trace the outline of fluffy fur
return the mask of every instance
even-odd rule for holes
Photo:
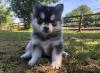
[[[68,55],[67,53],[63,51],[63,40],[61,30],[61,18],[63,10],[63,4],[59,4],[54,7],[50,6],[45,6],[38,4],[40,5],[35,5],[31,14],[32,22],[33,33],[32,34],[32,38],[29,42],[26,47],[26,51],[25,52],[21,57],[22,58],[26,58],[31,57],[31,58],[28,63],[28,65],[33,66],[42,55],[45,54],[46,56],[50,56],[52,60],[52,63],[51,64],[53,68],[59,69],[61,67],[62,59],[62,55],[64,54]]]

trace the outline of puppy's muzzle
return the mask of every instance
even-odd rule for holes
[[[49,27],[44,27],[43,31],[44,33],[48,33],[49,31]]]

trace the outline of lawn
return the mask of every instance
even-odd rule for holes
[[[20,59],[20,56],[23,52],[23,50],[25,46],[28,42],[30,40],[31,34],[30,32],[17,32],[3,31],[1,32],[0,33],[0,73],[100,73],[100,31],[86,31],[82,32],[70,31],[63,31],[64,41],[64,47],[66,51],[70,54],[70,58],[66,58],[63,60],[63,64],[61,69],[57,70],[53,70],[50,66],[50,62],[47,60],[49,59],[41,58],[38,62],[34,67],[30,67],[27,65],[27,61],[23,60]]]

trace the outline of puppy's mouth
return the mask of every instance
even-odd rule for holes
[[[43,31],[41,34],[45,36],[49,35],[51,33],[48,31]]]
[[[53,33],[48,30],[44,30],[40,32],[37,33],[40,34],[40,35],[45,37],[51,34]]]

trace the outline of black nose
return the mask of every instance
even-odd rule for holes
[[[50,32],[49,31],[49,28],[48,27],[44,27],[43,31],[46,33]]]

